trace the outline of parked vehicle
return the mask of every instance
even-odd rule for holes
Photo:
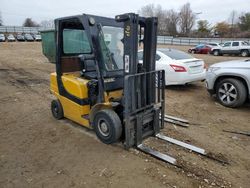
[[[206,67],[204,61],[201,59],[197,59],[186,53],[182,51],[174,49],[163,48],[157,49],[156,54],[156,69],[159,70],[165,69],[165,81],[166,85],[182,85],[196,81],[201,81],[205,80],[206,71]],[[138,53],[138,56],[139,62],[142,62],[142,55],[143,51],[141,49]]]
[[[6,39],[4,34],[0,34],[0,42],[5,42]]]
[[[34,39],[31,34],[25,34],[24,36],[26,41],[34,41]]]
[[[248,42],[242,41],[227,41],[229,42],[225,42],[222,46],[212,48],[211,51],[212,54],[216,56],[220,55],[229,54],[241,55],[242,57],[246,57],[250,55],[250,46]]]
[[[17,34],[16,38],[18,42],[19,41],[25,41],[25,39],[24,35],[20,34]]]
[[[10,42],[15,42],[16,40],[14,36],[12,35],[14,34],[9,34],[7,37],[7,41]]]
[[[218,63],[212,65],[209,68],[206,75],[206,86],[208,91],[211,95],[215,95],[219,102],[223,105],[227,107],[238,107],[245,103],[246,99],[250,99],[250,59],[246,60],[237,60]]]
[[[42,39],[40,34],[34,34],[33,37],[35,41],[41,41]]]
[[[203,44],[200,44],[196,46],[194,48],[190,48],[188,51],[190,53],[205,54],[209,54],[211,50],[211,46]]]

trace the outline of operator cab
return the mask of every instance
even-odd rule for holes
[[[115,22],[115,20],[107,18],[91,16],[77,16],[57,19],[56,22],[58,27],[57,31],[59,32],[57,40],[58,44],[57,53],[57,75],[61,76],[67,74],[74,74],[80,78],[89,80],[93,83],[97,84],[99,78],[104,78],[103,91],[111,91],[118,90],[123,88],[123,24]],[[92,35],[87,31],[91,30]],[[93,42],[92,38],[98,42]],[[60,84],[60,78],[59,80],[59,86]]]

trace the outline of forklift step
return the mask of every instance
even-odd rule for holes
[[[206,155],[207,154],[205,150],[201,148],[194,146],[178,140],[174,139],[170,137],[165,136],[161,134],[157,134],[156,137],[163,140],[177,145],[193,151],[202,155]]]
[[[150,148],[142,144],[141,144],[137,146],[137,149],[147,154],[149,154],[154,157],[159,159],[165,162],[167,162],[171,164],[175,165],[177,164],[176,159],[168,155],[161,153]]]

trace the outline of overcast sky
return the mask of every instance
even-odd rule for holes
[[[25,18],[30,17],[39,24],[42,20],[48,20],[60,17],[79,14],[84,13],[92,14],[104,16],[113,17],[118,14],[129,12],[137,12],[141,7],[152,3],[156,5],[158,4],[162,6],[163,9],[173,9],[178,11],[182,5],[189,1],[185,0],[118,0],[63,0],[59,1],[55,0],[0,0],[0,8],[4,25],[22,25]],[[203,13],[198,15],[198,19],[207,19],[210,23],[214,23],[227,20],[231,11],[235,9],[238,13],[245,12],[250,12],[250,0],[193,0],[190,1],[192,10],[197,13],[202,12]]]

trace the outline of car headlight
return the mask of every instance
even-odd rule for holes
[[[208,70],[208,72],[214,72],[220,69],[220,67],[209,67]]]

